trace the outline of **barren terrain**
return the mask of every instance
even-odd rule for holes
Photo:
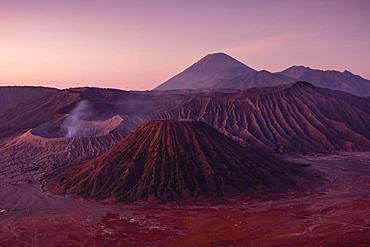
[[[109,201],[97,202],[53,195],[43,192],[36,179],[40,174],[36,171],[30,171],[18,176],[10,177],[2,171],[0,193],[0,246],[143,246],[150,242],[152,246],[270,246],[370,246],[370,153],[341,153],[328,156],[304,156],[286,157],[290,160],[312,164],[311,168],[322,174],[327,180],[325,184],[310,191],[295,193],[276,194],[251,200],[247,198],[230,198],[226,201],[189,203],[185,204],[143,205],[121,204]]]
[[[369,150],[370,144],[369,127],[370,115],[370,98],[363,98],[340,92],[316,87],[306,82],[299,82],[293,84],[274,87],[224,91],[168,91],[130,92],[112,89],[82,88],[63,90],[20,103],[0,116],[0,246],[144,246],[149,243],[154,246],[370,246],[370,154]],[[108,196],[100,197],[100,202],[69,196],[52,195],[39,181],[45,174],[95,158],[109,149],[142,123],[154,119],[184,119],[202,121],[249,148],[260,148],[278,153],[287,160],[311,165],[302,165],[324,180],[319,183],[315,180],[303,190],[262,193],[258,190],[252,197],[231,197],[198,201],[189,200],[164,204],[118,203]],[[156,132],[146,141],[156,143],[160,139],[167,143],[178,143],[177,148],[170,147],[151,149],[146,163],[150,164],[158,158],[181,151],[176,157],[191,159],[207,154],[213,161],[224,160],[219,154],[227,155],[225,160],[232,161],[243,151],[225,151],[227,141],[211,141],[209,132],[200,131],[199,138],[201,145],[194,149],[194,144],[176,135],[165,136]],[[167,174],[172,174],[169,178],[182,177],[177,170],[165,169],[160,173],[153,169],[144,176],[157,184],[157,188],[166,187]],[[135,152],[140,148],[129,142],[123,150]],[[153,174],[162,174],[164,179],[151,179]],[[140,136],[132,136],[133,143],[140,143]],[[261,159],[255,159],[255,167],[262,167]],[[182,172],[194,178],[197,172]],[[285,174],[281,166],[274,174]],[[206,159],[202,158],[197,163],[201,168]],[[301,156],[304,154],[321,153],[315,156]],[[150,131],[144,133],[143,137],[150,137]],[[244,174],[236,169],[236,177]],[[171,186],[180,189],[186,188],[182,186]],[[265,176],[256,176],[262,181]],[[342,152],[334,155],[329,152]]]

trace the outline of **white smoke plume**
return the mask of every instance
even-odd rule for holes
[[[89,102],[86,100],[81,100],[77,105],[70,113],[66,118],[63,123],[63,127],[65,130],[65,136],[68,137],[76,137],[81,136],[84,134],[79,132],[83,131],[82,130],[82,125],[83,119],[85,119],[91,115],[92,111]]]

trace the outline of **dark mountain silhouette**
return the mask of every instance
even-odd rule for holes
[[[232,78],[239,75],[253,73],[257,71],[249,67],[226,54],[222,53],[213,53],[215,54],[210,54],[204,57],[194,64],[182,72],[173,77],[159,86],[154,89],[157,90],[162,90],[185,89],[210,89],[214,88],[219,80],[227,78]]]
[[[274,192],[292,187],[305,176],[304,170],[296,165],[278,159],[274,157],[249,150],[230,139],[203,122],[166,120],[167,121],[153,121],[142,125],[127,137],[101,156],[79,166],[73,165],[64,172],[58,172],[51,176],[51,181],[49,187],[55,191],[71,193],[86,197],[103,199],[112,197],[121,201],[154,200],[162,202],[183,198],[205,196],[219,196],[230,193],[252,192],[259,188]]]
[[[312,69],[308,67],[300,66],[293,66],[277,74],[288,76],[297,80],[302,80],[307,81],[316,86],[321,87],[347,92],[355,95],[362,96],[370,96],[370,81],[363,78],[348,71],[341,72],[333,70],[324,70]]]

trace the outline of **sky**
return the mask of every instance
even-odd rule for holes
[[[258,70],[266,69],[273,72],[282,70],[293,65],[302,65],[322,69],[348,70],[364,77],[370,79],[370,0],[325,0],[315,1],[287,0],[242,1],[232,0],[223,1],[215,0],[206,1],[198,0],[149,0],[145,1],[105,0],[0,0],[0,85],[39,85],[63,88],[81,86],[107,87],[137,90],[151,89],[170,78],[209,53],[224,52]]]

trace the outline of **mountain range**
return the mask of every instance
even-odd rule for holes
[[[263,187],[267,190],[295,186],[298,179],[303,182],[308,174],[300,167],[281,160],[277,156],[341,152],[370,151],[370,97],[360,97],[359,94],[365,95],[369,81],[348,72],[322,71],[300,66],[294,66],[281,72],[256,71],[225,54],[219,53],[209,55],[156,89],[149,91],[129,91],[88,87],[60,89],[33,87],[1,87],[0,134],[0,166],[3,177],[16,178],[28,174],[46,177],[49,190],[60,193],[69,193],[91,198],[104,199],[112,198],[124,201],[156,200],[161,202],[179,199],[218,196],[229,193],[255,191]]]
[[[281,153],[293,153],[345,151],[355,151],[370,150],[370,98],[355,96],[344,92],[316,87],[306,82],[298,82],[280,86],[253,88],[245,90],[223,91],[197,91],[185,92],[181,90],[167,91],[133,92],[111,89],[85,88],[63,90],[34,99],[26,103],[22,103],[0,115],[2,120],[0,124],[0,138],[10,139],[31,130],[31,134],[36,135],[48,142],[52,138],[68,138],[65,131],[67,120],[81,102],[89,101],[89,116],[84,116],[76,125],[84,126],[84,133],[91,133],[92,137],[101,138],[99,133],[104,133],[106,139],[111,134],[115,141],[118,136],[124,136],[140,124],[154,119],[191,119],[205,122],[233,139],[246,146],[257,147]],[[77,134],[73,139],[90,138],[84,134]],[[92,130],[87,132],[90,125]],[[21,143],[17,142],[18,148]],[[91,151],[96,148],[90,147]]]
[[[86,87],[82,88],[58,89],[38,87],[0,87],[1,104],[0,119],[0,163],[7,164],[7,169],[11,170],[17,166],[27,167],[29,163],[55,167],[78,160],[86,160],[96,157],[109,149],[141,124],[153,120],[184,119],[204,122],[244,146],[281,154],[292,153],[328,153],[336,151],[365,151],[370,149],[370,97],[361,97],[348,93],[335,90],[316,86],[312,83],[302,81],[296,82],[297,78],[313,78],[322,83],[326,80],[349,78],[360,81],[365,80],[349,72],[317,71],[305,67],[295,66],[278,74],[265,71],[256,71],[225,54],[210,54],[184,72],[188,80],[202,78],[204,83],[194,81],[191,89],[156,90],[148,91],[127,91]],[[212,90],[208,89],[197,90],[198,86],[212,86]],[[162,87],[169,87],[178,79],[162,85]],[[358,82],[362,86],[367,85],[367,82]],[[246,85],[253,88],[243,89]],[[265,86],[270,84],[279,84],[274,86]],[[176,77],[183,78],[183,73]],[[356,85],[345,83],[341,85]]]
[[[370,102],[368,98],[358,97],[347,93],[316,87],[306,82],[296,82],[296,83],[279,86],[256,88],[227,93],[221,92],[215,92],[193,95],[176,108],[156,114],[154,118],[194,119],[204,121],[234,139],[249,146],[259,146],[275,152],[329,152],[337,150],[354,151],[367,150],[370,146]]]
[[[226,54],[222,53],[215,53],[207,55],[191,66],[162,84],[155,88],[155,90],[192,89],[206,89],[210,90],[231,89],[246,89],[256,87],[273,86],[287,84],[297,81],[306,81],[318,87],[320,87],[343,91],[360,96],[370,96],[370,81],[348,71],[341,72],[333,70],[320,70],[302,66],[293,66],[280,72],[272,73],[266,70],[258,71],[240,62]]]

